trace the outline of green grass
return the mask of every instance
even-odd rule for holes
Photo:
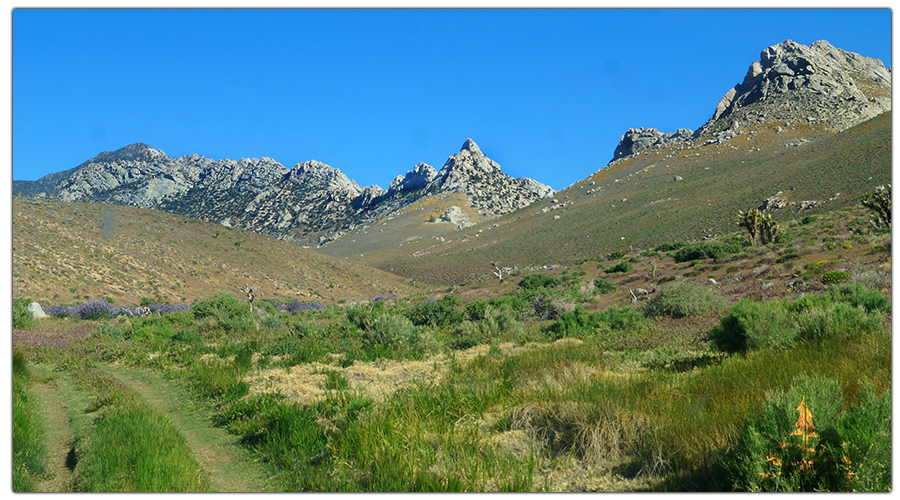
[[[37,483],[46,470],[47,451],[44,439],[45,433],[30,386],[32,376],[27,365],[25,352],[16,348],[13,353],[13,382],[12,401],[13,433],[13,453],[12,457],[13,475],[13,492],[25,492],[34,491]]]
[[[677,281],[663,285],[644,304],[670,312],[654,316],[641,307],[618,304],[597,309],[595,301],[606,297],[577,294],[577,287],[524,289],[511,284],[508,294],[463,303],[456,296],[432,301],[422,295],[385,304],[363,304],[285,315],[272,311],[280,326],[235,330],[227,323],[245,318],[241,302],[219,294],[202,303],[209,314],[185,313],[168,322],[165,317],[131,321],[132,339],[99,333],[73,345],[37,349],[38,355],[73,375],[95,394],[89,409],[94,420],[79,441],[78,490],[83,491],[203,491],[208,485],[202,472],[183,456],[184,444],[162,416],[149,410],[139,397],[93,366],[99,361],[115,359],[160,370],[186,386],[214,415],[212,423],[235,435],[259,462],[266,464],[278,489],[291,491],[537,491],[562,489],[704,491],[757,488],[739,479],[739,471],[753,471],[757,463],[735,466],[729,454],[765,413],[767,394],[785,393],[802,376],[828,377],[839,387],[847,403],[839,428],[864,489],[883,490],[886,460],[884,430],[877,426],[891,382],[891,338],[885,324],[890,312],[890,298],[858,284],[835,286],[795,299],[743,299],[724,309],[721,295],[708,285]],[[366,379],[394,367],[424,365],[439,377],[405,380],[399,390],[368,389]],[[530,307],[557,299],[574,307],[553,320],[537,319]],[[304,396],[317,388],[279,384],[277,379],[299,371],[319,378],[320,397]],[[172,331],[194,332],[193,342],[179,342]],[[787,341],[771,333],[776,326]]]
[[[170,421],[158,412],[145,406],[137,395],[108,374],[93,368],[87,362],[74,372],[80,384],[91,389],[95,398],[89,409],[95,416],[89,431],[80,437],[76,447],[78,451],[78,464],[76,468],[76,491],[93,492],[203,492],[209,489],[208,479],[193,457],[183,438]]]

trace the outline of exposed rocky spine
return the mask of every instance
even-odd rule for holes
[[[112,152],[104,152],[73,169],[32,182],[17,181],[15,188],[27,195],[50,196],[65,201],[83,200],[158,209],[250,230],[307,246],[323,245],[359,225],[373,223],[427,195],[453,191],[466,192],[473,206],[486,215],[497,216],[522,207],[554,192],[549,187],[531,179],[513,179],[502,172],[497,164],[483,155],[477,145],[469,138],[460,153],[451,157],[440,173],[426,163],[420,163],[404,176],[397,176],[387,191],[375,185],[363,188],[338,169],[314,160],[299,163],[290,169],[269,158],[211,160],[197,155],[170,158],[163,152],[142,143],[133,144]]]

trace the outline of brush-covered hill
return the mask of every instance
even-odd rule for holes
[[[245,285],[253,286],[266,298],[292,302],[317,302],[323,304],[371,299],[388,294],[407,295],[412,288],[408,280],[377,270],[331,257],[259,234],[160,211],[113,205],[13,197],[12,285],[15,296],[30,297],[45,304],[57,304],[110,298],[118,305],[137,305],[143,300],[168,303],[192,302],[223,290],[241,295],[240,288]]]
[[[751,66],[743,82],[726,93],[709,121],[694,132],[684,129],[668,134],[652,129],[630,129],[625,133],[608,166],[548,199],[489,222],[380,251],[365,253],[362,245],[353,258],[363,263],[427,283],[453,285],[494,273],[494,266],[518,268],[569,264],[603,256],[619,250],[636,251],[672,241],[692,242],[738,232],[737,212],[754,208],[770,212],[776,221],[785,221],[857,204],[863,195],[892,180],[890,75],[881,62],[837,49],[822,41],[806,47],[789,40],[764,50]],[[321,250],[341,255],[338,246]]]

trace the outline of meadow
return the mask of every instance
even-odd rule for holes
[[[519,270],[501,279],[489,274],[459,286],[331,304],[272,297],[252,302],[223,289],[184,305],[144,302],[150,312],[101,300],[42,305],[53,316],[38,321],[25,310],[29,296],[13,301],[14,491],[426,491],[889,491],[891,487],[891,230],[872,223],[870,212],[856,206],[783,222],[779,239],[753,246],[742,232],[692,244],[678,241],[593,256],[564,266]]]

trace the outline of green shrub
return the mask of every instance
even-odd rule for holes
[[[613,266],[605,271],[607,274],[620,273],[625,273],[633,271],[633,264],[629,261],[622,261],[617,264]]]
[[[282,330],[285,326],[284,322],[279,315],[275,314],[268,314],[263,318],[262,323],[263,327],[268,329],[277,331]]]
[[[665,284],[643,305],[642,312],[647,317],[669,316],[676,318],[699,315],[725,307],[725,300],[719,293],[708,287],[688,281]]]
[[[813,215],[804,216],[800,223],[805,225],[810,224],[814,222],[818,219],[818,216]]]
[[[708,241],[693,243],[682,247],[672,256],[676,263],[698,260],[709,259],[720,259],[725,257],[729,254],[735,254],[741,252],[741,247],[739,243],[733,240],[729,240],[721,242],[714,242]]]
[[[855,306],[863,306],[868,312],[879,311],[889,313],[891,312],[891,298],[875,290],[866,287],[860,284],[853,284],[851,285],[843,285],[839,287],[829,287],[828,292],[835,301],[846,303]]]
[[[615,283],[604,277],[600,277],[594,280],[594,284],[598,293],[602,294],[606,294],[615,292],[619,288]]]
[[[603,324],[599,314],[586,311],[583,306],[579,305],[572,311],[561,314],[557,320],[545,327],[545,331],[555,340],[568,337],[577,337],[583,334],[592,332],[596,328]]]
[[[478,321],[484,319],[486,310],[489,306],[489,302],[482,299],[478,299],[465,306],[466,315],[469,321]]]
[[[531,299],[528,317],[537,320],[556,320],[561,314],[572,311],[576,305],[574,301],[568,294],[556,293],[552,293],[548,293],[534,294]]]
[[[877,333],[881,327],[881,321],[879,317],[867,314],[865,308],[844,303],[837,303],[828,308],[815,308],[800,314],[796,321],[796,329],[798,338],[806,340],[822,339],[848,335]]]
[[[440,328],[457,325],[465,320],[465,314],[461,311],[457,310],[458,302],[457,297],[450,295],[446,295],[440,299],[435,301],[427,301],[417,304],[403,314],[415,325],[420,326],[438,327]]]
[[[421,337],[420,333],[410,320],[401,315],[386,313],[378,317],[370,327],[362,333],[362,338],[364,346],[369,348],[379,346],[395,350],[412,348],[418,343]]]
[[[125,338],[146,342],[153,342],[162,341],[167,342],[172,339],[176,332],[175,327],[163,317],[152,317],[134,321],[131,331],[125,332]]]
[[[13,328],[22,329],[32,328],[38,325],[38,321],[34,316],[32,312],[27,309],[28,305],[31,303],[31,299],[25,298],[13,299]]]
[[[635,328],[639,325],[646,324],[645,318],[637,311],[631,307],[622,307],[612,306],[596,313],[599,319],[613,330],[622,332],[629,331]]]
[[[732,450],[723,456],[723,467],[736,490],[747,491],[886,491],[891,490],[890,453],[891,414],[889,394],[876,394],[867,386],[862,392],[859,404],[846,407],[842,388],[832,379],[813,376],[798,376],[789,390],[768,392],[762,413],[751,417]]]
[[[618,251],[612,252],[608,257],[607,259],[608,261],[621,259],[622,258],[627,255],[627,252],[620,250]]]
[[[499,307],[491,307],[486,310],[483,322],[484,331],[497,336],[505,336],[509,338],[516,338],[525,332],[522,325],[516,318],[515,313],[510,306],[504,304]]]
[[[741,299],[709,334],[710,339],[715,347],[726,352],[752,351],[775,347],[776,348],[789,346],[796,340],[797,334],[793,327],[791,316],[780,301],[774,301],[766,303],[758,302],[747,299]]]
[[[194,331],[190,330],[180,329],[173,335],[171,339],[173,342],[186,343],[197,343],[203,340],[202,336],[198,333]]]
[[[104,321],[99,327],[95,334],[95,335],[112,337],[115,338],[123,337],[124,335],[123,330],[114,325],[110,324],[108,321]]]
[[[523,326],[516,318],[515,313],[509,305],[504,304],[498,308],[488,306],[485,311],[483,319],[478,321],[464,321],[453,333],[448,345],[452,348],[460,350],[488,343],[498,338],[513,339],[520,337],[524,332]]]
[[[664,243],[657,246],[654,250],[658,252],[668,252],[672,251],[677,250],[685,246],[685,243],[681,242],[674,242],[672,243]]]
[[[240,300],[232,292],[217,292],[208,298],[195,303],[190,310],[196,320],[213,319],[218,327],[228,332],[251,331],[255,329],[254,322],[258,317],[251,312],[248,304]]]
[[[552,288],[557,286],[563,282],[563,278],[548,276],[540,274],[531,274],[522,278],[518,284],[519,287],[528,290],[532,290],[542,288]]]
[[[355,304],[349,307],[345,308],[345,314],[348,321],[357,328],[363,331],[367,330],[384,311],[385,307],[384,303],[379,301],[361,304]]]
[[[598,329],[617,332],[630,332],[648,324],[645,319],[633,308],[613,306],[602,311],[596,312],[589,312],[579,305],[572,311],[561,314],[556,321],[548,325],[543,329],[555,340],[567,337],[578,337],[593,333]]]

